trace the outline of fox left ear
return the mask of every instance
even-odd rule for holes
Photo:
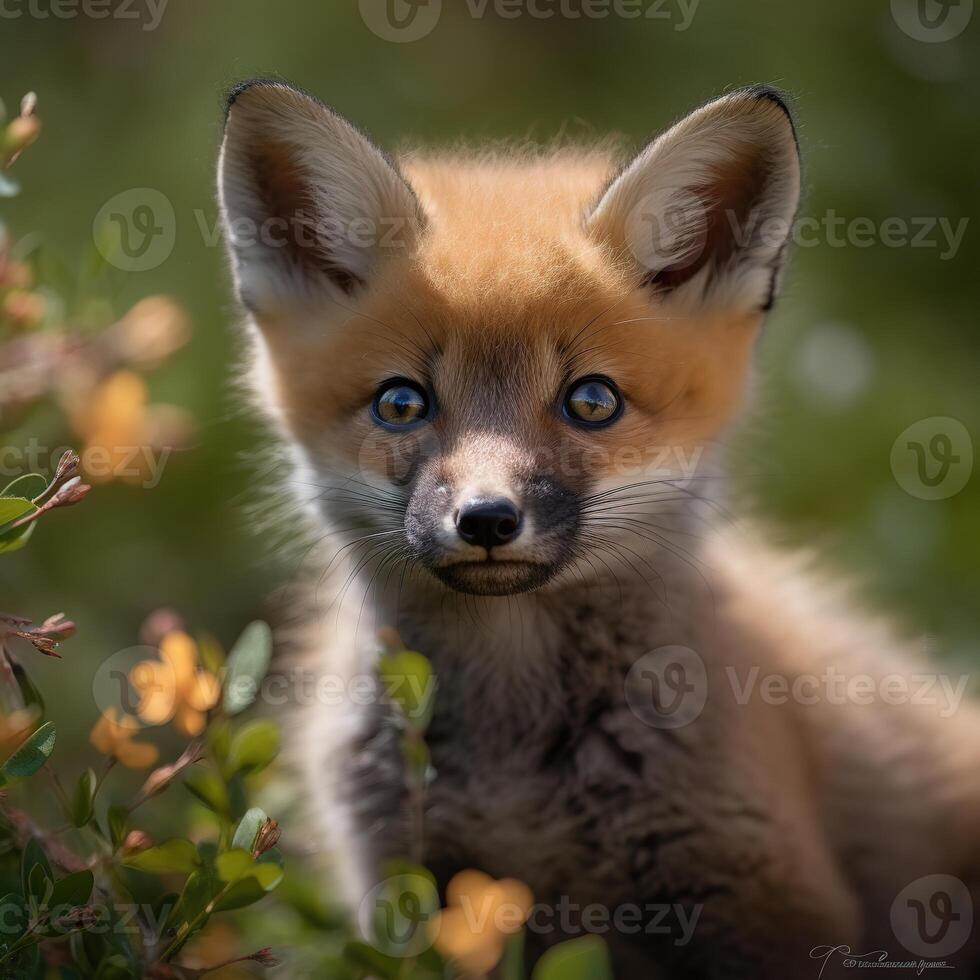
[[[351,123],[309,95],[280,82],[261,80],[242,84],[231,92],[218,169],[218,187],[224,228],[230,245],[239,293],[245,306],[257,313],[271,313],[328,297],[352,296],[369,286],[383,260],[411,251],[421,233],[425,220],[417,197],[391,161]]]
[[[651,287],[668,302],[676,302],[689,309],[711,304],[743,312],[768,310],[778,290],[787,244],[800,197],[800,162],[792,115],[783,96],[770,88],[756,87],[736,91],[696,110],[649,144],[611,183],[588,219],[590,232],[634,267],[638,285]]]

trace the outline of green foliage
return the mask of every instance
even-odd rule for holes
[[[236,715],[251,705],[257,696],[260,683],[267,673],[272,651],[272,640],[271,631],[266,623],[258,621],[250,624],[243,632],[229,654],[227,665],[227,674],[224,685],[224,712],[230,716]]]
[[[53,723],[48,722],[36,730],[0,768],[0,775],[5,783],[13,779],[24,778],[32,775],[45,764],[54,749],[56,738],[56,729]]]
[[[152,873],[166,873],[171,872],[190,873],[196,870],[200,863],[197,850],[190,841],[176,838],[150,848],[123,861],[124,866]]]
[[[212,715],[204,741],[213,747],[201,764],[200,748],[191,745],[174,764],[161,766],[151,773],[131,803],[111,803],[97,820],[98,798],[113,767],[111,759],[100,778],[90,767],[79,774],[68,794],[53,770],[48,771],[61,798],[61,808],[78,834],[79,857],[65,857],[65,847],[49,852],[43,837],[29,837],[21,848],[5,820],[8,812],[24,823],[22,811],[7,799],[0,800],[0,854],[19,855],[19,889],[3,898],[7,917],[0,952],[0,976],[38,978],[44,944],[69,942],[73,966],[71,976],[91,980],[141,980],[155,964],[171,964],[176,977],[190,976],[179,963],[182,950],[217,914],[243,910],[264,900],[284,880],[283,860],[275,846],[279,836],[278,825],[260,808],[247,806],[248,783],[276,757],[279,741],[278,726],[265,719],[233,724],[218,711]],[[176,836],[154,845],[136,824],[141,807],[168,791],[173,782],[196,764],[185,785],[213,813],[215,838],[195,846],[187,836]],[[46,721],[25,737],[0,769],[4,781],[16,784],[29,804],[34,791],[26,788],[51,759],[56,743],[55,724]],[[125,913],[139,893],[158,896],[135,937],[124,928]],[[240,661],[256,685],[262,682],[262,661],[250,655]],[[184,879],[180,893],[166,892],[165,884],[181,875]],[[33,689],[21,665],[18,690]],[[96,902],[96,887],[111,903]],[[259,631],[252,627],[252,652]],[[243,815],[236,821],[232,814],[238,809]],[[258,962],[269,959],[261,950]],[[161,927],[153,933],[153,920]]]
[[[68,814],[73,826],[80,828],[86,825],[94,815],[94,796],[97,785],[97,779],[93,769],[88,769],[82,773],[78,780],[70,802]]]
[[[232,775],[240,773],[247,774],[255,774],[266,768],[277,756],[279,749],[279,729],[275,723],[264,720],[257,720],[241,727],[231,740],[225,771]]]
[[[423,797],[434,772],[424,736],[432,716],[436,686],[429,660],[391,640],[377,668],[384,696],[401,718],[405,784],[411,812],[411,853],[386,869],[386,879],[377,887],[371,941],[356,939],[348,911],[324,898],[320,884],[298,867],[287,868],[279,848],[280,824],[252,802],[280,751],[280,730],[272,719],[239,717],[256,702],[272,657],[272,633],[266,622],[250,622],[227,654],[208,633],[196,638],[202,668],[222,681],[218,705],[210,711],[193,708],[206,730],[171,763],[157,766],[134,795],[115,779],[122,765],[141,765],[158,750],[129,744],[146,718],[105,713],[93,730],[92,741],[107,757],[101,769],[83,767],[64,789],[54,756],[57,739],[55,723],[45,720],[45,701],[8,642],[15,637],[56,658],[59,643],[73,634],[75,625],[58,614],[37,625],[20,616],[0,616],[0,720],[17,719],[13,739],[0,770],[0,785],[9,788],[0,799],[0,878],[10,890],[0,901],[5,916],[0,944],[0,976],[14,980],[48,980],[48,954],[59,962],[61,980],[140,980],[148,975],[188,980],[244,959],[264,966],[273,963],[267,949],[202,968],[185,964],[185,950],[218,915],[248,916],[250,908],[264,902],[262,915],[250,921],[263,930],[271,901],[292,920],[293,974],[348,980],[447,980],[460,972],[434,948],[429,926],[440,909],[434,876],[421,865]],[[33,472],[18,476],[0,492],[0,554],[9,555],[28,544],[41,520],[50,510],[79,502],[90,488],[80,483],[78,456],[66,451],[49,479]],[[602,949],[583,942],[535,972],[535,980],[569,977],[604,977]],[[15,195],[19,186],[3,171],[38,134],[32,97],[22,103],[18,141],[0,142],[0,197]],[[167,801],[165,840],[155,844],[146,829],[160,800],[173,801],[173,783],[183,782],[185,808]],[[511,938],[502,967],[505,980],[524,980],[520,935]],[[0,225],[0,265],[8,261],[6,236]],[[58,812],[45,814],[43,804],[54,796]],[[44,817],[69,825],[50,831]],[[135,908],[136,928],[126,927]],[[41,828],[25,837],[24,827]]]
[[[588,936],[566,942],[549,950],[542,956],[533,973],[533,980],[612,980],[612,973],[607,950],[602,940],[594,936]]]

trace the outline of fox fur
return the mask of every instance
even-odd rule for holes
[[[415,840],[395,712],[381,697],[288,705],[288,724],[321,855],[355,915],[383,875],[385,860],[419,853],[441,889],[463,868],[522,880],[542,906],[666,908],[667,930],[605,930],[616,978],[780,978],[835,975],[843,958],[820,949],[916,960],[892,908],[905,887],[931,874],[953,875],[974,900],[980,895],[980,715],[970,703],[894,704],[881,697],[763,697],[750,678],[864,677],[872,688],[929,668],[901,649],[890,628],[860,614],[801,557],[778,554],[755,529],[728,519],[721,440],[752,393],[753,350],[778,287],[801,186],[796,134],[784,96],[763,87],[735,91],[693,112],[625,163],[604,147],[408,153],[393,161],[336,112],[284,83],[259,81],[238,87],[230,98],[219,169],[219,190],[236,283],[253,344],[253,390],[291,453],[290,483],[316,530],[316,597],[302,629],[295,669],[349,686],[377,671],[377,628],[388,627],[431,660],[438,686],[427,736],[435,775],[425,794],[422,840]],[[683,647],[702,667],[703,709],[681,726],[660,725],[630,699],[631,671],[650,651]],[[465,501],[489,495],[514,502],[523,530],[509,543],[483,548],[460,539],[452,523]],[[610,379],[621,396],[623,414],[608,426],[578,426],[562,409],[563,392],[583,376]],[[380,424],[371,402],[388,379],[407,379],[428,403],[428,418],[402,432]],[[528,959],[588,926],[575,922],[528,932]],[[975,968],[979,944],[970,938],[939,960]]]

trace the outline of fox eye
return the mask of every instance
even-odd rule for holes
[[[580,379],[571,385],[565,398],[564,409],[566,415],[574,421],[587,426],[602,426],[610,424],[620,417],[623,409],[623,400],[612,381],[601,376],[592,376]]]
[[[372,410],[376,420],[387,426],[396,427],[403,427],[422,420],[427,416],[429,408],[428,399],[423,389],[414,383],[401,379],[393,379],[386,382],[379,388],[372,405]]]

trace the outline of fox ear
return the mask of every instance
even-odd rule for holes
[[[639,284],[651,287],[668,302],[676,302],[689,309],[714,303],[744,312],[769,309],[778,290],[780,274],[800,192],[800,162],[792,116],[783,97],[772,89],[757,87],[736,91],[696,110],[649,144],[610,184],[589,219],[590,232],[632,265]]]
[[[353,294],[367,285],[380,262],[388,255],[410,250],[422,229],[423,215],[414,193],[385,155],[351,124],[313,98],[282,83],[261,81],[242,84],[231,92],[218,168],[219,197],[224,227],[233,258],[239,294],[247,308],[263,313],[330,295]]]

